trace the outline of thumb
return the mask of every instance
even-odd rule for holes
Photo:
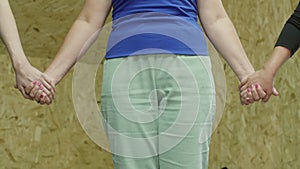
[[[278,96],[279,94],[279,93],[274,86],[273,89],[272,93],[274,96]]]

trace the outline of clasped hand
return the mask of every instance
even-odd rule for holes
[[[247,79],[242,80],[239,86],[241,104],[244,105],[248,105],[255,102],[255,101],[259,101],[262,100],[262,102],[266,102],[270,99],[271,95],[278,96],[279,94],[273,85],[274,81],[274,76],[266,70],[265,69],[261,69],[246,78]]]
[[[41,104],[47,104],[47,105],[51,104],[54,99],[55,89],[55,85],[52,79],[47,75],[39,71],[30,65],[26,65],[17,70],[16,71],[16,80],[17,84],[14,87],[18,88],[25,98],[36,101]],[[274,76],[265,69],[261,69],[252,74],[245,79],[243,79],[239,85],[240,96],[241,104],[244,105],[248,105],[257,101],[267,102],[270,99],[271,95],[278,96],[279,94],[273,85],[274,81]]]
[[[51,104],[54,99],[55,89],[55,85],[53,82],[52,78],[36,69],[30,65],[24,64],[15,70],[16,76],[16,83],[15,88],[19,89],[19,90],[26,99],[34,100],[40,104],[44,105],[45,104],[49,105],[50,104]]]

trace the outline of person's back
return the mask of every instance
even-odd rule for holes
[[[136,0],[112,0],[113,10],[113,30],[108,45],[107,54],[106,58],[124,57],[128,56],[146,54],[160,54],[165,53],[187,55],[208,55],[208,54],[203,33],[198,23],[198,13],[196,0],[186,0],[182,1],[178,0],[148,0],[144,1]]]

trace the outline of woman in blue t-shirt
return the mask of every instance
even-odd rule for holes
[[[202,30],[197,22],[199,17],[205,34],[230,65],[240,81],[247,78],[254,70],[248,59],[236,32],[223,7],[221,0],[90,0],[86,0],[83,9],[67,35],[63,44],[54,60],[48,68],[45,73],[54,79],[55,85],[59,82],[82,55],[91,44],[91,39],[95,39],[99,31],[104,25],[109,12],[113,7],[113,23],[111,35],[108,41],[105,60],[101,101],[101,108],[105,127],[110,143],[110,148],[113,155],[114,169],[201,169],[208,168],[209,141],[215,110],[215,89],[211,69],[211,65]],[[30,93],[39,98],[38,90],[34,89]]]

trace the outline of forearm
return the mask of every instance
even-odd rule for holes
[[[287,21],[283,28],[277,41],[275,45],[275,47],[267,62],[264,64],[263,69],[264,70],[269,73],[272,77],[274,77],[281,66],[297,51],[300,45],[300,3],[299,3],[293,14],[291,16]]]
[[[228,63],[239,79],[240,80],[244,79],[246,77],[250,74],[254,72],[254,69],[247,57],[242,45],[234,28],[231,22],[228,17],[226,17],[215,21],[216,22],[210,25],[206,25],[204,22],[204,29],[208,37],[215,47],[220,53]]]
[[[224,14],[224,16],[215,20],[211,22],[207,22],[205,21],[210,19],[205,18],[201,19],[203,20],[202,24],[205,31],[208,37],[215,47],[229,64],[239,79],[240,81],[246,77],[250,74],[254,72],[254,69],[247,57],[245,52],[236,32],[232,23],[228,17],[228,16]]]
[[[57,84],[67,73],[82,55],[81,52],[83,49],[87,41],[93,36],[97,36],[96,32],[100,29],[98,27],[83,20],[76,20],[71,28],[64,41],[55,58],[47,69],[45,73],[46,73],[54,79],[55,84]]]
[[[1,20],[0,28],[0,36],[8,50],[13,66],[15,70],[18,69],[19,66],[23,64],[29,64],[29,63],[24,53],[20,40],[16,24],[11,10],[9,4],[7,0],[4,0],[0,2],[0,22]]]
[[[276,46],[278,47],[275,47],[267,62],[264,64],[263,69],[264,70],[269,73],[272,77],[274,77],[281,66],[290,58],[291,54],[289,50],[289,49],[286,48],[281,46]]]
[[[84,6],[80,14],[77,19],[72,26],[63,43],[55,58],[46,71],[47,74],[52,77],[56,85],[63,77],[64,77],[71,68],[90,46],[97,37],[100,30],[104,24],[107,17],[111,8],[111,0],[85,0]]]

